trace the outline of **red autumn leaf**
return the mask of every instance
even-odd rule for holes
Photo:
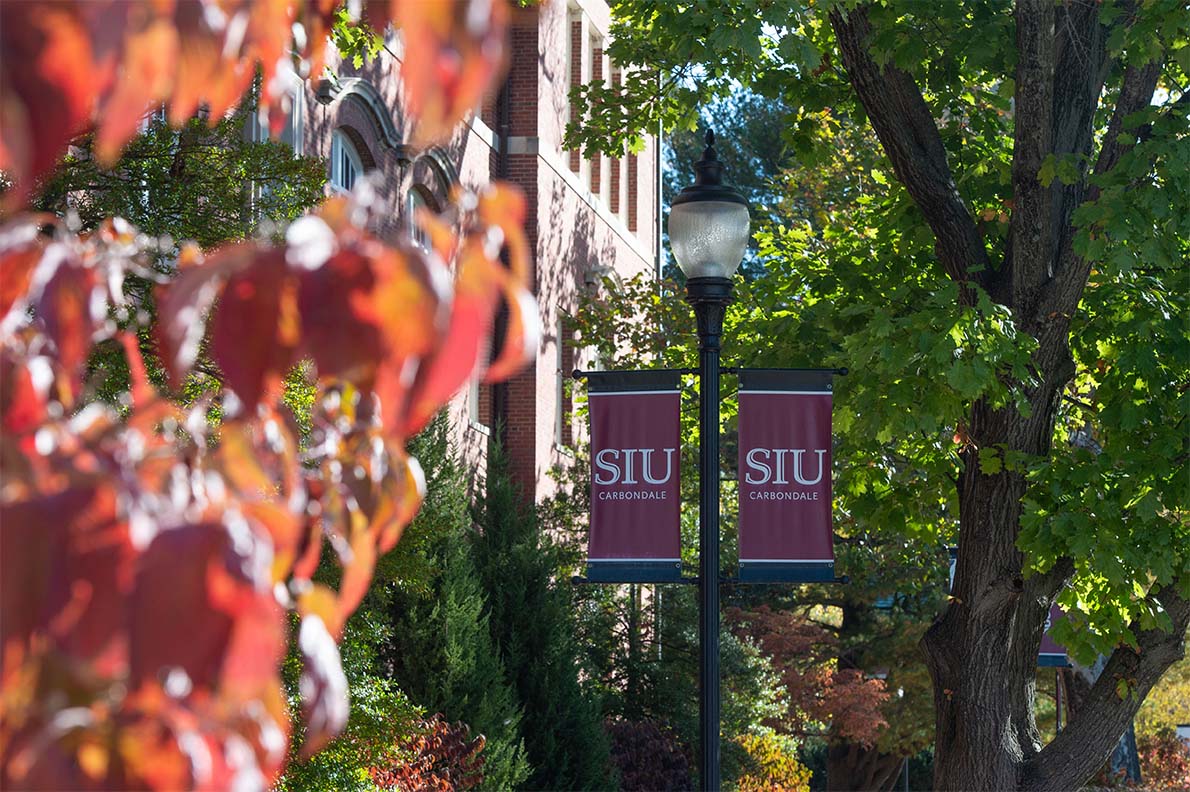
[[[180,125],[195,114],[205,99],[210,106],[212,116],[219,117],[230,107],[234,105],[251,83],[251,69],[233,67],[224,60],[224,37],[221,30],[212,29],[206,8],[201,3],[185,2],[178,5],[175,18],[179,36],[177,55],[177,80],[168,98],[169,122],[175,126]],[[231,22],[232,16],[214,17],[225,26]]]
[[[311,518],[306,522],[304,534],[304,542],[300,547],[297,559],[293,564],[292,573],[293,578],[297,580],[309,580],[314,574],[321,558],[323,533],[321,519]]]
[[[29,651],[28,640],[40,623],[43,603],[51,586],[52,574],[66,529],[66,523],[61,519],[45,522],[46,511],[64,511],[68,513],[81,508],[89,494],[80,490],[71,490],[49,498],[0,504],[0,589],[0,689],[5,689]]]
[[[102,302],[96,302],[98,283],[94,269],[86,265],[62,244],[54,243],[47,248],[46,257],[61,257],[52,276],[41,293],[36,312],[44,325],[46,334],[54,343],[58,370],[68,390],[68,398],[72,400],[77,396],[82,383],[84,368],[98,324],[103,320]]]
[[[4,201],[10,205],[21,202],[36,180],[51,169],[64,151],[69,140],[85,126],[92,110],[95,98],[110,78],[111,66],[96,63],[86,22],[72,7],[65,4],[41,4],[21,2],[0,3],[0,168],[13,176],[15,186]]]
[[[456,289],[451,307],[450,322],[441,344],[419,369],[410,393],[408,409],[398,429],[401,436],[410,436],[421,430],[434,414],[474,373],[478,363],[482,339],[491,326],[498,297],[498,264],[491,261],[484,249],[484,243],[478,238],[471,238],[463,247],[457,267]]]
[[[107,757],[106,751],[101,750],[97,757],[94,748],[103,737],[94,711],[76,707],[71,710],[69,719],[63,718],[51,719],[49,723],[27,722],[23,728],[8,736],[0,781],[0,787],[7,789],[69,790],[83,792],[102,792],[110,788],[96,771],[94,757],[101,760]]]
[[[133,406],[144,408],[155,398],[156,393],[149,382],[143,359],[139,347],[139,341],[134,334],[127,332],[120,332],[117,337],[124,349],[129,368],[132,402]]]
[[[97,672],[105,676],[118,674],[126,665],[127,647],[124,642],[125,614],[123,607],[132,588],[136,552],[131,543],[128,525],[117,517],[116,493],[111,486],[99,486],[89,491],[87,499],[74,510],[57,509],[42,515],[35,525],[61,519],[67,526],[68,550],[57,557],[52,585],[44,601],[42,624],[61,650],[75,657],[89,660]]]
[[[496,182],[478,195],[476,211],[479,222],[485,227],[499,229],[501,240],[508,253],[508,267],[516,283],[528,287],[532,279],[530,254],[524,227],[527,216],[527,205],[523,192],[508,183]]]
[[[476,109],[486,88],[499,79],[503,72],[509,12],[504,0],[392,0],[392,13],[396,24],[403,30],[406,49],[402,72],[402,83],[407,93],[411,113],[416,119],[414,142],[419,146],[448,138],[456,124]]]
[[[391,469],[390,478],[394,480],[395,484],[373,516],[373,527],[377,538],[379,552],[385,553],[392,549],[398,542],[405,528],[415,516],[425,496],[426,490],[425,476],[419,463],[398,448],[390,458]]]
[[[128,359],[132,393],[123,420],[96,404],[74,412],[84,364],[97,337],[114,332],[106,311],[123,307],[122,274],[142,242],[128,224],[113,220],[80,237],[54,219],[24,217],[0,230],[0,448],[4,602],[0,638],[0,692],[5,702],[3,785],[85,788],[224,788],[270,785],[284,761],[289,716],[277,673],[285,644],[282,590],[298,597],[308,753],[326,742],[347,720],[346,685],[333,639],[368,588],[378,553],[394,546],[424,495],[424,478],[401,444],[413,386],[426,417],[445,403],[474,369],[498,300],[511,302],[509,344],[490,374],[511,373],[529,339],[528,250],[521,230],[524,204],[499,188],[464,210],[463,237],[437,222],[434,255],[382,242],[362,229],[362,203],[333,198],[313,217],[294,225],[283,247],[250,241],[203,256],[184,245],[172,283],[157,293],[159,347],[175,383],[196,363],[204,338],[230,389],[254,410],[210,433],[202,400],[184,410],[153,392],[134,332],[115,332]],[[214,122],[238,101],[259,63],[263,76],[262,100],[276,126],[294,75],[291,46],[295,22],[306,27],[296,55],[318,60],[337,4],[334,0],[222,0],[204,3],[151,0],[96,0],[88,3],[0,4],[0,164],[18,178],[8,200],[18,201],[94,118],[98,156],[112,160],[154,103],[165,103],[175,124],[204,104]],[[483,82],[497,74],[508,11],[501,2],[487,21],[483,3],[433,2],[404,8],[408,53],[433,53],[412,67],[415,98],[429,111],[420,133],[440,136],[478,102]],[[302,467],[293,435],[276,413],[276,384],[292,361],[313,356],[323,389],[333,386],[342,403],[315,416],[314,466]],[[339,591],[309,585],[326,536],[345,568]],[[466,249],[453,300],[446,259]],[[445,81],[439,99],[418,73]]]
[[[376,544],[371,531],[358,529],[352,538],[350,548],[351,553],[350,558],[344,565],[342,578],[339,586],[338,609],[338,620],[342,625],[355,610],[367,592],[374,572],[377,558]]]
[[[489,333],[498,302],[503,296],[509,308],[509,323],[504,348],[497,355],[487,378],[493,380],[509,376],[535,352],[540,332],[539,317],[535,302],[529,292],[531,277],[528,249],[523,230],[525,207],[523,196],[510,185],[496,184],[477,197],[476,208],[477,227],[462,240],[456,265],[455,291],[447,334],[432,355],[421,364],[411,391],[406,415],[397,424],[404,435],[415,433],[481,366],[482,339]],[[441,223],[429,223],[436,250],[448,249]],[[502,250],[507,252],[509,267],[505,267],[498,258]],[[386,412],[386,424],[394,420]]]
[[[224,375],[226,384],[250,410],[258,403],[265,391],[278,391],[282,377],[293,363],[298,331],[294,307],[294,287],[281,251],[273,249],[253,250],[251,263],[228,278],[210,322],[210,353]],[[218,266],[218,262],[213,260],[210,265]]]
[[[284,612],[269,590],[262,592],[254,592],[245,605],[234,614],[234,619],[219,679],[219,691],[226,701],[247,703],[256,700],[268,701],[271,697],[270,691],[278,691],[281,686],[278,669],[285,653],[287,641]],[[274,718],[280,722],[286,720],[283,708]]]
[[[304,522],[286,506],[276,502],[266,500],[253,503],[243,503],[240,507],[246,518],[267,532],[273,544],[273,559],[271,580],[275,583],[283,581],[288,578],[297,557],[297,551],[301,543]]]
[[[218,594],[212,590],[211,577],[226,583],[230,563],[237,574],[244,559],[234,551],[227,529],[220,523],[206,522],[161,530],[143,555],[130,602],[130,684],[132,688],[161,679],[173,669],[184,674],[185,684],[198,688],[208,688],[218,680],[236,614],[214,604]],[[241,578],[238,583],[244,595],[251,598],[247,583]]]
[[[180,385],[185,375],[196,362],[205,332],[207,315],[228,276],[247,267],[250,262],[251,249],[248,244],[227,246],[209,260],[205,260],[193,247],[185,248],[179,260],[178,273],[171,281],[157,289],[158,322],[155,329],[161,356],[175,388]]]
[[[100,162],[110,165],[115,163],[124,144],[135,135],[144,115],[152,105],[162,102],[169,94],[177,68],[178,35],[172,19],[152,16],[153,10],[146,4],[132,4],[128,12],[128,19],[118,77],[113,91],[103,99],[102,113],[95,140],[95,155]]]
[[[540,342],[541,332],[540,320],[535,301],[530,293],[511,284],[506,287],[506,304],[508,308],[508,318],[502,350],[485,372],[485,381],[500,381],[512,375],[523,366],[526,360],[530,359],[536,351]]]
[[[10,311],[24,312],[37,265],[42,261],[46,239],[39,233],[39,216],[22,216],[17,220],[0,228],[0,335],[5,333]],[[24,317],[16,317],[18,322]]]
[[[0,351],[0,428],[11,438],[28,434],[36,430],[47,418],[47,393],[50,370],[48,361],[44,358],[35,358],[22,366],[10,355]],[[34,371],[41,371],[46,375],[40,389],[34,375]],[[24,449],[32,453],[32,447]]]
[[[385,351],[379,325],[380,319],[370,295],[377,282],[371,263],[354,249],[337,252],[323,265],[302,273],[298,302],[303,328],[303,350],[313,358],[320,377],[338,377],[354,382],[371,383],[378,362]]]
[[[0,505],[3,582],[3,623],[0,628],[4,673],[12,671],[12,663],[26,652],[20,646],[35,630],[47,634],[58,648],[90,663],[99,674],[114,674],[123,663],[125,648],[120,641],[124,618],[121,604],[130,587],[134,553],[128,541],[127,527],[116,520],[114,492],[109,488],[79,486],[40,497]]]

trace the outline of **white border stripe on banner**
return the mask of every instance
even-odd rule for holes
[[[789,395],[832,395],[833,391],[829,390],[807,391],[802,390],[796,391],[774,390],[739,390],[738,393],[743,394]]]
[[[659,557],[637,558],[607,557],[593,557],[588,559],[588,563],[611,563],[648,562],[676,562],[681,560],[678,558],[663,558]]]
[[[834,564],[834,559],[819,558],[805,559],[774,559],[770,558],[766,559],[760,559],[740,558],[739,561],[743,563],[830,563]]]
[[[653,394],[673,394],[677,395],[681,392],[675,388],[671,390],[657,390],[635,391],[594,392],[589,392],[587,397],[612,396],[638,395]]]

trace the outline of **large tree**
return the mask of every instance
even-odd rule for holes
[[[897,468],[954,484],[939,527],[960,537],[952,599],[921,642],[933,680],[936,716],[936,787],[946,789],[1064,789],[1077,787],[1097,769],[1163,671],[1182,655],[1190,613],[1189,488],[1186,259],[1190,251],[1190,144],[1187,138],[1190,16],[1180,2],[995,2],[970,3],[741,2],[686,5],[623,0],[611,57],[663,69],[662,89],[642,71],[624,87],[586,86],[591,112],[571,129],[575,143],[613,148],[634,143],[633,130],[691,122],[695,103],[746,84],[790,106],[786,142],[804,162],[827,162],[838,154],[828,130],[844,118],[871,124],[884,163],[870,172],[864,227],[850,225],[856,214],[824,212],[819,250],[793,262],[780,311],[787,332],[824,345],[822,356],[868,369],[855,383],[847,429],[871,428],[870,459],[900,458]],[[1057,632],[1079,659],[1109,654],[1106,668],[1063,733],[1043,746],[1034,717],[1035,660],[1048,608],[1055,599],[1071,613]],[[780,228],[769,249],[780,267],[791,233],[811,233]],[[852,336],[841,338],[804,326],[807,315],[838,330],[850,320]],[[898,487],[923,488],[911,477],[887,482],[895,503]],[[948,421],[951,443],[939,448],[938,424]],[[906,537],[923,538],[910,521]]]

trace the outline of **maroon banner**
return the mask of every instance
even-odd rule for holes
[[[1058,605],[1053,604],[1045,622],[1044,631],[1041,641],[1038,659],[1038,667],[1066,667],[1070,665],[1066,649],[1051,638],[1049,632],[1053,624],[1066,617],[1063,611]]]
[[[805,582],[834,580],[832,516],[831,371],[741,370],[739,397],[739,553],[741,582]]]
[[[679,374],[673,370],[623,372],[596,372],[588,375],[591,428],[591,519],[587,578],[602,582],[662,582],[680,579],[680,417]]]

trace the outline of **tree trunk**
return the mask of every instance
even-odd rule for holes
[[[832,742],[827,752],[827,789],[831,792],[884,792],[893,786],[905,758],[881,752],[874,748],[868,748],[853,742]]]
[[[1038,184],[1039,167],[1050,154],[1073,154],[1092,162],[1094,119],[1110,63],[1098,3],[1055,4],[1049,0],[1018,0],[1015,7],[1017,56],[1012,183],[1014,204],[1008,246],[1000,266],[989,266],[988,251],[957,188],[932,114],[912,76],[894,65],[879,65],[868,48],[872,30],[865,5],[848,12],[837,8],[829,15],[848,77],[900,181],[930,224],[939,263],[960,288],[960,302],[973,306],[977,285],[1012,311],[1018,327],[1038,340],[1033,362],[1037,383],[1026,394],[1032,410],[1028,416],[976,401],[959,436],[965,435],[959,479],[960,537],[952,602],[921,641],[934,684],[936,719],[935,788],[961,790],[1068,789],[1079,787],[1108,755],[1154,682],[1184,652],[1183,637],[1190,618],[1190,602],[1177,594],[1176,581],[1153,594],[1174,622],[1172,633],[1134,628],[1136,648],[1119,647],[1065,730],[1043,749],[1034,719],[1035,667],[1044,622],[1052,599],[1073,572],[1073,560],[1061,557],[1049,572],[1024,579],[1025,560],[1016,547],[1026,483],[1017,471],[981,472],[979,449],[1001,449],[1048,457],[1059,397],[1075,371],[1068,344],[1069,330],[1092,266],[1073,252],[1072,212],[1081,202],[1097,197],[1097,187],[1085,178],[1068,187]],[[1149,105],[1160,69],[1157,63],[1125,66],[1117,99],[1091,175],[1109,172],[1132,143],[1120,135],[1129,117]],[[1129,681],[1131,694],[1121,701],[1114,687],[1120,678]],[[1126,12],[1109,24],[1130,24]]]

